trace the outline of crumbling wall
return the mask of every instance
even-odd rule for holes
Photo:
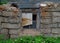
[[[45,10],[41,12],[41,29],[40,29],[42,34],[48,35],[51,36],[60,36],[60,8],[58,6],[57,8],[51,7],[53,8],[43,9]],[[42,10],[42,9],[41,8],[41,10]],[[44,14],[44,15],[43,16],[43,14]]]
[[[21,12],[20,11],[16,14],[15,15],[13,11],[1,11],[0,14],[0,30],[1,28],[0,33],[5,35],[3,36],[6,38],[15,38],[19,37],[19,35],[18,31],[20,28],[20,18]],[[13,16],[16,15],[15,17]]]

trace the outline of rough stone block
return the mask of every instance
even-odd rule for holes
[[[60,37],[60,34],[58,33],[59,34],[53,33],[52,32],[52,36],[55,37]]]
[[[51,31],[51,29],[40,29],[40,32],[43,33],[50,33]]]
[[[60,33],[60,28],[58,29],[57,27],[56,29],[52,29],[52,33],[58,33],[56,34]]]
[[[38,31],[35,29],[25,29],[18,34],[21,36],[30,35],[34,36],[35,35],[40,35],[40,31]]]
[[[16,35],[12,34],[14,35],[10,35],[10,38],[18,38],[19,36],[20,35]]]
[[[41,22],[42,23],[48,24],[51,23],[51,19],[42,19]]]
[[[60,17],[53,17],[53,22],[60,22]]]
[[[2,23],[2,28],[19,28],[20,26],[20,24],[14,24],[6,23]]]
[[[51,24],[47,24],[47,26],[46,24],[44,30],[46,28],[47,29],[51,28],[52,25]]]
[[[53,16],[60,16],[60,12],[53,12]]]
[[[40,28],[43,29],[44,28],[44,24],[40,24]]]
[[[44,13],[46,15],[42,15],[42,17],[51,16],[51,14],[47,12],[46,14]]]
[[[13,13],[11,12],[3,11],[3,14],[1,15],[6,16],[13,16]]]
[[[44,25],[48,28],[57,28],[58,27],[57,23],[51,23],[53,24],[50,24]]]
[[[6,16],[14,16],[14,15],[18,16],[18,12],[16,15],[14,12],[10,11],[3,11],[3,14],[1,15]]]
[[[44,16],[46,17],[42,17],[41,19],[51,19],[51,16]]]
[[[0,15],[2,15],[2,12],[0,12]]]
[[[51,27],[50,24],[42,24],[41,27],[41,29],[47,29]]]
[[[57,27],[60,27],[60,23],[56,24],[59,26]]]
[[[9,30],[9,34],[18,34],[18,30]]]
[[[58,27],[57,23],[53,23],[52,25],[51,23],[51,27]]]
[[[17,18],[11,18],[7,17],[9,18],[3,17],[2,20],[2,22],[14,23],[19,23],[20,19],[19,18],[15,19]]]
[[[2,19],[4,18],[0,17],[0,23],[4,20]]]
[[[9,18],[3,17],[2,23],[3,22],[8,22]]]
[[[12,23],[19,23],[20,21],[20,19],[19,18],[15,19],[16,18],[13,18],[9,19],[9,22]]]
[[[52,37],[52,33],[44,33],[44,36],[49,37],[47,36]],[[41,34],[42,34],[42,33],[41,32]]]
[[[1,34],[8,34],[8,29],[2,29],[1,32]]]

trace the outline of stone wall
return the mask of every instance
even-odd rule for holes
[[[60,8],[53,8],[55,9],[51,9],[47,10],[48,13],[46,15],[41,17],[41,29],[40,29],[42,34],[45,34],[51,36],[60,36],[60,11],[59,13],[60,9]]]
[[[19,10],[19,13],[15,14],[16,15],[18,16],[14,17],[14,14],[12,11],[3,11],[1,12],[0,13],[0,30],[1,28],[0,33],[3,34],[4,34],[5,38],[15,38],[19,37],[18,31],[20,28],[20,16],[21,14]]]
[[[8,38],[16,38],[20,36],[28,35],[32,35],[33,36],[43,34],[49,36],[60,36],[60,19],[59,21],[60,17],[60,12],[56,12],[57,10],[58,9],[50,9],[51,11],[54,10],[55,12],[51,12],[47,11],[48,12],[45,16],[41,16],[40,22],[41,24],[40,23],[40,28],[38,29],[22,29],[21,27],[21,23],[20,25],[21,21],[20,22],[21,18],[21,15],[20,17],[21,13],[20,10],[16,17],[14,17],[13,12],[9,11],[4,11],[0,12],[0,33],[5,35],[5,39]]]

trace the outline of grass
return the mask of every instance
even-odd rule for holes
[[[24,36],[14,39],[1,40],[0,39],[0,43],[60,43],[60,37],[47,37],[43,36],[39,35],[41,36],[33,36],[35,37],[31,36]]]

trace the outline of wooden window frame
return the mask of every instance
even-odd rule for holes
[[[31,29],[40,29],[40,9],[39,8],[37,9],[36,14],[37,15],[36,28],[31,28]],[[22,25],[21,26],[22,29],[29,29],[29,28],[23,28]],[[22,11],[22,13],[25,13],[25,12]],[[21,18],[22,18],[22,14],[21,14]],[[29,13],[29,12],[26,12],[26,13]],[[31,11],[30,13],[32,13]],[[22,24],[20,23],[20,24]],[[24,9],[24,8],[23,8]],[[21,21],[22,22],[22,21]]]

